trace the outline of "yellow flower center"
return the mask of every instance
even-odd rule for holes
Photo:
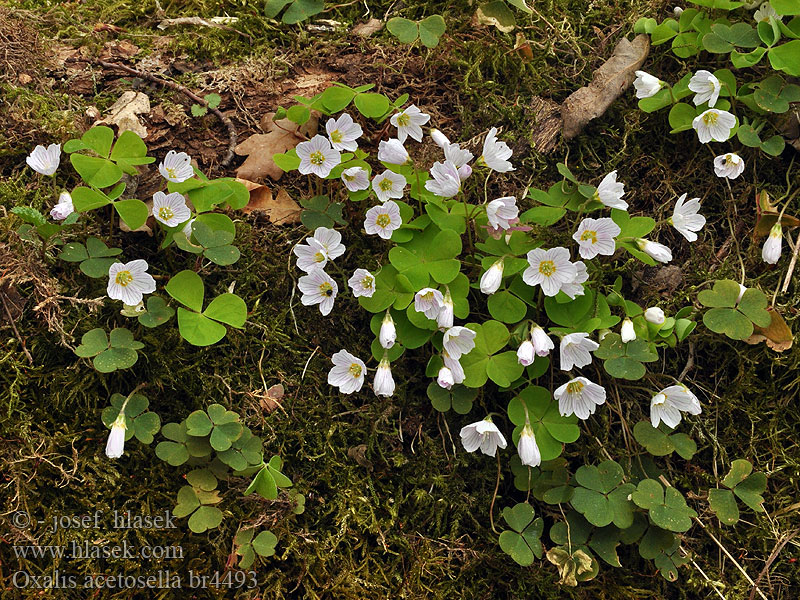
[[[714,125],[717,121],[719,115],[715,112],[708,112],[702,117],[703,121],[707,126]]]
[[[379,183],[379,188],[383,191],[389,191],[392,189],[393,185],[391,180],[387,178],[383,178]]]
[[[388,214],[384,213],[379,215],[376,219],[376,223],[380,228],[385,228],[391,224],[391,219]]]
[[[321,252],[317,252],[314,256],[314,261],[318,263],[325,261],[325,255],[320,251]]]
[[[163,206],[158,209],[158,215],[162,220],[167,221],[171,219],[175,216],[173,210],[169,207]]]
[[[330,133],[330,138],[333,143],[341,143],[343,139],[343,136],[341,132],[337,129]]]
[[[129,270],[119,271],[116,275],[115,279],[115,283],[116,283],[124,287],[128,285],[133,281],[133,277]]]
[[[554,262],[550,260],[546,260],[541,262],[540,263],[539,268],[539,272],[545,276],[549,277],[553,275],[557,270],[556,266]]]
[[[355,180],[355,176],[352,176],[345,173],[342,173],[342,177],[344,180],[349,182]]]
[[[400,126],[404,127],[409,125],[411,120],[410,119],[409,115],[408,115],[404,113],[399,115],[397,120],[398,124],[398,126]]]
[[[331,284],[327,282],[325,282],[319,286],[320,292],[323,295],[330,297],[333,293]]]
[[[319,166],[324,164],[325,160],[324,154],[320,151],[315,151],[310,154],[309,159],[312,164]]]
[[[574,381],[567,384],[567,393],[572,394],[580,394],[585,386],[582,382],[578,381]]]
[[[360,377],[362,373],[362,368],[359,364],[355,363],[352,363],[349,368],[348,370],[351,375],[356,378]]]
[[[363,278],[361,283],[363,288],[368,289],[372,288],[374,279],[370,276],[367,276]]]
[[[593,244],[597,242],[597,231],[587,230],[581,234],[580,239],[582,241],[588,241],[590,240]]]
[[[165,170],[170,178],[175,178],[176,176],[176,171],[174,168],[170,167],[165,167]]]
[[[730,166],[731,165],[738,164],[738,157],[733,157],[735,156],[731,154],[727,154],[725,158],[726,165]]]

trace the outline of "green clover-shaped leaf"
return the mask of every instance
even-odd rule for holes
[[[135,393],[130,398],[125,406],[126,428],[125,440],[129,440],[135,436],[141,443],[150,444],[161,427],[159,414],[148,411],[149,401],[143,394]],[[116,392],[110,399],[111,405],[104,409],[101,418],[105,426],[110,428],[118,416],[126,397]]]
[[[501,549],[511,556],[513,560],[522,566],[528,566],[533,563],[534,556],[541,559],[543,551],[540,539],[543,532],[543,521],[540,517],[534,520],[534,511],[532,505],[525,503],[520,503],[512,507],[506,507],[503,511],[503,517],[512,530],[503,531],[500,535],[499,542]]]
[[[689,436],[683,433],[668,434],[672,430],[663,423],[658,428],[654,428],[650,422],[642,421],[634,425],[634,438],[651,454],[655,456],[666,456],[675,451],[684,459],[690,460],[697,450],[697,445]]]
[[[551,460],[558,457],[562,451],[562,443],[572,443],[578,439],[580,432],[575,415],[562,416],[559,411],[557,402],[553,399],[549,390],[539,386],[529,386],[509,402],[508,411],[509,418],[516,426],[512,436],[515,443],[525,423],[526,410],[543,461]]]
[[[603,527],[613,522],[618,528],[625,529],[633,523],[633,507],[628,497],[635,488],[633,484],[621,484],[624,476],[622,467],[614,461],[606,461],[597,466],[582,465],[575,474],[576,482],[581,486],[576,488],[571,501],[572,506],[592,524],[599,527]]]
[[[135,364],[138,358],[137,350],[145,345],[134,340],[131,332],[124,328],[114,328],[108,337],[103,329],[97,328],[88,332],[82,336],[81,344],[75,349],[75,354],[83,358],[93,357],[93,365],[98,372],[109,373],[119,369],[129,368]]]
[[[146,307],[146,311],[137,316],[139,323],[148,328],[153,328],[163,324],[170,320],[175,313],[175,309],[167,305],[164,299],[158,296],[151,296],[147,298]]]
[[[697,516],[696,512],[688,506],[682,494],[673,487],[664,488],[657,480],[645,479],[638,484],[637,488],[631,495],[632,500],[640,507],[649,511],[650,517],[655,524],[664,529],[677,532],[686,532],[691,526],[691,519]]]

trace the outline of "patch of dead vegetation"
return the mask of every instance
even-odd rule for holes
[[[19,12],[0,6],[0,82],[16,85],[27,85],[34,80],[43,60],[44,52],[38,33],[29,23],[33,17],[28,13]]]

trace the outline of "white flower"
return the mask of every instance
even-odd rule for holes
[[[465,450],[470,453],[475,452],[479,447],[482,453],[492,457],[496,455],[497,448],[504,449],[508,446],[506,440],[495,424],[488,417],[482,420],[463,427],[460,432],[461,441]]]
[[[588,218],[584,218],[581,222],[577,231],[573,234],[573,238],[579,245],[579,253],[582,258],[587,259],[591,259],[598,255],[613,255],[616,248],[614,239],[621,231],[620,227],[610,218],[602,218],[598,219]]]
[[[143,295],[155,292],[156,284],[152,276],[147,273],[148,264],[145,260],[139,259],[124,263],[114,263],[109,268],[109,281],[107,287],[107,294],[111,299],[123,301],[127,305],[135,306],[142,301]]]
[[[679,18],[684,11],[683,7],[676,6],[674,7],[673,8],[673,15],[677,18]]]
[[[351,116],[344,112],[338,119],[329,119],[326,124],[326,131],[332,147],[337,150],[355,151],[358,147],[356,140],[362,135],[363,131],[360,125],[354,122]]]
[[[372,187],[380,201],[385,202],[392,198],[402,198],[407,181],[403,175],[395,173],[389,170],[386,170],[372,179]]]
[[[507,172],[514,169],[511,163],[508,159],[512,156],[512,151],[505,142],[498,141],[496,137],[497,133],[497,127],[492,127],[487,134],[484,142],[482,154],[480,158],[482,162],[491,169],[498,172]]]
[[[607,207],[627,210],[629,204],[622,199],[624,192],[624,184],[617,181],[617,171],[615,170],[606,175],[600,183],[593,197]]]
[[[517,350],[517,355],[518,363],[526,367],[534,362],[534,348],[533,343],[529,340],[524,340]]]
[[[331,228],[323,227],[318,227],[314,232],[313,239],[317,241],[324,249],[329,259],[333,260],[344,254],[346,247],[341,243],[342,237],[341,233]]]
[[[721,89],[721,83],[712,73],[706,70],[698,70],[691,78],[687,88],[696,94],[693,101],[696,106],[707,102],[709,107],[714,107],[718,99]]]
[[[434,128],[430,130],[430,135],[433,140],[439,147],[443,149],[450,145],[450,142],[446,135],[439,130]]]
[[[700,198],[694,198],[686,202],[687,193],[685,193],[677,200],[672,216],[669,221],[681,235],[682,235],[690,242],[696,241],[698,237],[696,232],[701,230],[706,223],[706,219],[703,215],[699,214],[700,202]]]
[[[364,226],[367,234],[371,235],[376,234],[385,239],[390,239],[393,231],[399,228],[402,224],[399,207],[395,202],[390,200],[381,205],[370,208],[367,212],[365,217]]]
[[[499,288],[502,282],[504,267],[504,263],[503,259],[498,259],[482,276],[480,282],[480,288],[482,292],[487,295],[494,294]]]
[[[630,318],[626,318],[623,322],[621,328],[621,339],[623,343],[627,343],[636,339],[636,335],[633,323]]]
[[[175,227],[187,221],[191,218],[191,212],[186,203],[184,196],[176,192],[165,194],[158,190],[153,196],[152,214],[156,220],[168,227]]]
[[[349,191],[354,192],[367,189],[370,185],[368,172],[362,167],[356,166],[344,170],[341,175],[341,179]]]
[[[60,164],[61,150],[60,144],[51,144],[46,148],[41,145],[37,145],[31,153],[26,159],[26,162],[30,168],[43,175],[52,176],[55,172]]]
[[[512,196],[497,199],[492,201],[487,204],[486,211],[488,222],[493,228],[507,230],[512,224],[518,220],[519,210],[516,204],[516,198]]]
[[[560,345],[560,369],[564,371],[568,371],[575,367],[581,368],[588,365],[592,362],[592,352],[599,348],[599,344],[590,339],[588,333],[582,332],[578,332],[565,335],[561,340]]]
[[[446,160],[445,162],[435,162],[429,171],[434,179],[427,180],[424,185],[426,189],[432,193],[444,198],[450,198],[457,195],[461,188],[461,179],[457,167],[451,162]]]
[[[517,442],[517,446],[518,452],[522,465],[533,467],[538,467],[541,463],[541,455],[538,446],[536,442],[534,432],[527,421],[521,432]]]
[[[332,361],[334,365],[329,371],[327,380],[329,384],[339,388],[340,392],[347,394],[359,391],[363,385],[366,369],[365,363],[345,350],[341,350],[332,356]]]
[[[454,359],[460,359],[462,355],[467,355],[474,349],[476,333],[472,330],[468,328],[460,326],[450,327],[444,334],[443,339],[443,346],[448,355]]]
[[[770,233],[762,248],[762,257],[763,261],[769,264],[776,264],[780,257],[782,249],[782,227],[779,220],[776,224],[772,226]]]
[[[392,374],[389,362],[385,357],[380,362],[375,374],[373,385],[373,389],[376,395],[379,396],[389,397],[393,395],[395,388],[395,383]]]
[[[442,353],[442,357],[444,365],[450,372],[455,384],[461,384],[465,378],[465,374],[462,366],[459,360],[450,357],[447,351],[443,349]]]
[[[539,326],[535,326],[531,331],[531,339],[534,351],[538,356],[543,357],[547,356],[554,347],[554,343],[546,333],[543,328]]]
[[[300,142],[296,147],[296,152],[301,161],[298,169],[301,174],[314,174],[321,178],[327,177],[330,173],[332,169],[341,163],[341,156],[340,152],[332,147],[330,141],[326,138],[320,135],[316,135],[309,141]]]
[[[194,217],[184,224],[184,226],[181,231],[186,237],[187,239],[190,238],[193,232],[192,225],[195,221]]]
[[[645,72],[637,69],[635,72],[636,77],[633,83],[636,93],[636,98],[642,99],[652,97],[661,90],[662,83],[658,78]]]
[[[462,167],[468,167],[467,163],[473,158],[473,154],[469,150],[461,149],[458,143],[452,143],[442,147],[443,149],[446,160],[452,162],[459,170],[460,175]],[[467,175],[461,175],[461,180],[465,179]]]
[[[577,261],[573,264],[576,270],[576,276],[572,281],[564,284],[561,289],[564,293],[572,299],[580,295],[584,295],[585,291],[583,284],[588,280],[588,273],[586,265],[583,261]]]
[[[716,109],[709,109],[693,119],[692,126],[697,132],[700,143],[707,143],[712,140],[720,142],[723,142],[729,139],[732,128],[736,125],[736,120],[735,116],[729,112]]]
[[[170,182],[181,183],[192,177],[194,174],[190,156],[184,152],[177,152],[171,149],[160,164],[158,168],[161,175]]]
[[[649,256],[655,260],[666,264],[672,260],[672,253],[670,249],[664,245],[642,238],[638,238],[637,243],[638,247]]]
[[[338,286],[335,280],[330,277],[325,271],[319,268],[299,278],[298,283],[298,287],[303,294],[301,298],[301,303],[305,306],[319,305],[320,312],[324,316],[328,315],[332,310],[338,290]]]
[[[664,325],[666,318],[664,311],[658,307],[651,307],[645,310],[644,315],[645,320],[651,323],[658,325]]]
[[[53,219],[58,220],[64,220],[71,214],[75,212],[71,196],[68,191],[62,191],[59,197],[58,203],[51,209],[50,214]]]
[[[440,330],[446,330],[453,327],[454,317],[454,304],[448,288],[447,288],[443,297],[443,305],[436,317],[437,325]]]
[[[580,419],[584,420],[596,412],[596,407],[605,403],[606,395],[605,389],[601,386],[592,382],[584,377],[577,377],[559,387],[554,393],[554,397],[559,401],[559,411],[562,416],[568,416],[574,414]]]
[[[454,384],[453,374],[451,370],[445,366],[440,368],[437,377],[437,384],[442,388],[450,390]]]
[[[523,281],[530,286],[541,285],[543,291],[546,296],[555,296],[564,285],[575,280],[577,273],[576,267],[570,260],[569,251],[561,246],[544,251],[541,247],[527,252],[527,259],[530,265],[523,273]]]
[[[756,23],[763,22],[761,21],[769,22],[770,17],[773,17],[779,20],[780,19],[776,11],[769,2],[765,2],[755,11],[753,16]]]
[[[744,171],[745,165],[744,161],[741,157],[734,153],[725,153],[727,154],[716,156],[714,159],[714,168],[715,174],[719,177],[726,177],[729,179],[735,179]]]
[[[466,164],[459,167],[458,171],[461,181],[463,181],[469,177],[472,173],[472,169],[470,165]]]
[[[388,349],[392,348],[396,340],[396,327],[389,311],[387,310],[383,319],[379,333],[379,342],[384,349]]]
[[[421,112],[419,108],[412,104],[404,110],[393,115],[390,119],[390,123],[397,128],[397,136],[400,142],[405,142],[408,135],[420,143],[422,140],[423,132],[421,126],[429,122],[430,116]]]
[[[372,297],[375,290],[375,278],[370,272],[362,268],[356,269],[348,283],[355,297]]]
[[[297,257],[297,267],[307,273],[310,273],[315,270],[323,268],[327,265],[328,255],[323,245],[314,238],[308,238],[305,244],[299,244],[294,247],[293,252]]]
[[[123,405],[123,409],[118,415],[112,425],[108,438],[105,450],[107,457],[114,459],[119,458],[123,455],[126,433],[126,422]]]
[[[409,154],[404,147],[403,143],[395,137],[385,141],[380,141],[377,157],[379,161],[390,164],[399,165],[403,165],[410,162]]]
[[[430,288],[424,288],[416,293],[414,305],[416,311],[424,313],[427,318],[435,320],[439,312],[444,306],[443,296],[440,291]]]
[[[681,412],[686,412],[695,416],[702,412],[702,408],[697,397],[685,386],[680,384],[667,387],[654,396],[651,401],[650,414],[652,426],[657,428],[661,421],[674,429],[680,422],[682,417]]]

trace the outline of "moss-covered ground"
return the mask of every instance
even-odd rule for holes
[[[690,246],[665,227],[659,239],[672,247],[684,282],[666,295],[651,285],[655,270],[626,264],[607,276],[625,275],[627,295],[645,305],[658,303],[668,310],[691,303],[710,279],[741,276],[771,295],[786,271],[766,266],[749,235],[755,221],[754,191],[764,189],[779,198],[798,183],[793,149],[773,160],[747,155],[752,165],[728,193],[709,169],[706,151],[685,135],[670,135],[664,114],[645,115],[628,92],[576,139],[545,157],[530,146],[534,95],[560,101],[586,82],[640,15],[663,18],[672,7],[659,0],[545,0],[529,18],[518,12],[519,30],[530,43],[532,59],[514,50],[515,36],[469,23],[475,8],[467,3],[343,3],[322,14],[331,30],[281,25],[263,18],[261,1],[163,0],[85,0],[79,3],[12,0],[0,16],[0,33],[24,37],[24,61],[0,53],[0,269],[26,302],[13,324],[0,316],[0,598],[109,598],[542,599],[753,598],[750,585],[719,547],[731,553],[770,599],[796,599],[800,585],[797,537],[773,557],[772,551],[799,528],[797,488],[800,475],[800,349],[780,353],[731,341],[699,327],[692,345],[666,352],[653,371],[676,374],[693,361],[686,381],[698,391],[705,412],[681,426],[700,446],[690,463],[677,458],[657,460],[698,511],[708,503],[697,501],[736,458],[746,458],[769,477],[764,513],[746,512],[737,527],[723,527],[708,513],[700,514],[709,531],[695,526],[682,539],[694,562],[681,569],[679,583],[668,583],[631,546],[620,549],[621,569],[602,564],[599,577],[576,588],[560,587],[555,569],[544,560],[522,569],[501,552],[488,522],[497,469],[494,461],[463,453],[456,437],[460,427],[507,401],[487,390],[469,416],[436,413],[425,394],[424,356],[410,353],[394,369],[398,390],[391,399],[339,395],[325,383],[331,355],[343,347],[365,356],[372,339],[367,314],[343,294],[330,320],[301,305],[292,293],[297,275],[289,260],[291,247],[307,233],[301,226],[276,226],[252,217],[237,217],[238,264],[206,272],[205,283],[218,294],[234,282],[250,311],[245,328],[206,350],[187,345],[172,325],[149,331],[131,324],[110,304],[101,308],[64,298],[45,311],[39,305],[41,289],[57,287],[65,297],[101,298],[106,286],[51,256],[44,261],[14,234],[19,221],[5,211],[20,204],[49,209],[54,190],[24,166],[33,145],[65,140],[86,128],[86,107],[108,108],[123,90],[141,83],[94,66],[79,75],[51,62],[58,48],[82,48],[86,56],[98,56],[110,41],[125,40],[142,49],[128,64],[156,64],[196,92],[220,92],[243,138],[254,132],[262,112],[275,109],[298,77],[326,72],[351,84],[374,83],[390,96],[407,92],[454,139],[469,140],[497,123],[514,149],[517,171],[493,192],[520,195],[528,184],[546,188],[558,178],[554,165],[565,159],[587,181],[617,168],[635,210],[665,219],[675,197],[684,191],[701,197],[709,223],[700,241]],[[158,461],[151,446],[130,441],[123,459],[110,462],[103,453],[107,432],[99,417],[112,393],[130,391],[140,383],[164,423],[217,401],[237,411],[265,443],[265,453],[283,456],[286,473],[307,498],[305,513],[292,517],[289,503],[241,496],[247,481],[233,481],[224,491],[225,518],[219,530],[195,536],[181,519],[177,529],[125,531],[108,527],[49,530],[46,522],[28,529],[12,527],[13,512],[26,511],[35,520],[118,510],[153,515],[173,507],[186,470]],[[141,575],[163,569],[207,575],[224,572],[237,527],[256,522],[279,536],[277,555],[257,565],[259,585],[253,589],[46,591],[14,587],[14,572]],[[133,369],[102,376],[70,351],[85,330],[127,324],[146,345]],[[182,547],[182,557],[169,560],[19,558],[11,546],[103,542]],[[352,24],[388,14],[417,18],[443,13],[449,31],[434,51],[399,45],[385,30],[365,39],[349,34]],[[642,449],[622,436],[619,416],[610,411],[585,425],[581,442],[567,447],[566,457],[580,464],[612,457],[626,461]],[[208,150],[199,166],[217,176],[231,174],[218,168],[226,143],[224,129],[211,116],[181,121],[169,134],[178,150],[182,140],[203,140]],[[385,246],[345,232],[344,271],[376,267]],[[159,30],[163,18],[236,16],[238,31],[190,27]],[[630,423],[642,420],[648,397],[644,386],[621,387],[621,411]],[[647,62],[648,70],[666,79],[688,68],[671,54],[655,48]],[[800,290],[796,278],[775,304],[795,331]],[[149,261],[159,250],[155,238],[117,235],[116,241]],[[194,259],[168,251],[154,271],[163,276],[193,265]],[[283,410],[264,411],[258,403],[265,386],[284,385]],[[185,97],[147,85],[152,104],[189,106]],[[521,500],[505,470],[494,510]],[[296,197],[305,193],[304,182],[289,178],[285,183]],[[89,230],[102,236],[108,230],[98,217]],[[542,513],[557,515],[557,507],[541,506]],[[29,364],[20,339],[34,359]]]

